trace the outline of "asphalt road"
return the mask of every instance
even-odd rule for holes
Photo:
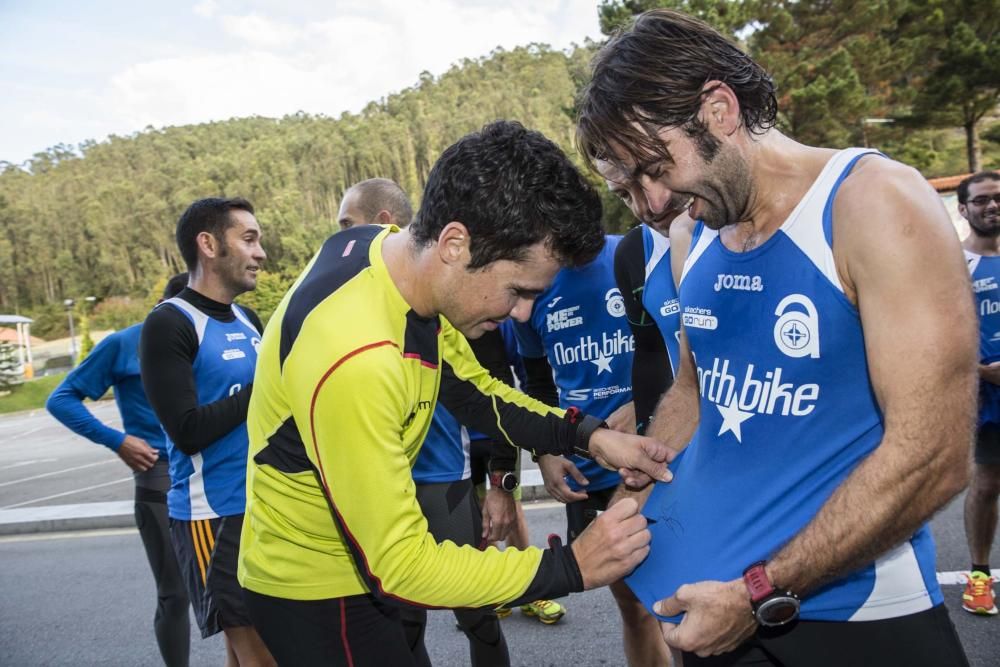
[[[20,667],[78,665],[143,666],[160,664],[151,629],[154,591],[137,534],[131,530],[114,530],[0,538],[0,632],[0,664]],[[559,624],[547,627],[517,612],[503,622],[515,666],[577,665],[582,667],[623,664],[619,638],[620,624],[610,593],[604,589],[571,596],[566,602],[570,612]],[[1000,653],[1000,618],[975,618],[958,609],[959,586],[945,586],[947,604],[974,667],[996,667]],[[431,612],[427,635],[428,648],[435,666],[467,665],[467,647],[449,612]],[[941,570],[966,567],[959,507],[953,504],[933,524],[939,544]],[[529,508],[528,517],[534,541],[540,545],[548,533],[563,530],[563,511],[549,502]],[[192,635],[192,666],[223,664],[223,649],[219,636],[205,641]],[[1000,562],[1000,550],[994,549],[994,562]]]
[[[72,665],[160,665],[151,627],[154,590],[137,532],[128,530],[86,531],[0,538],[0,660],[1,666]],[[132,493],[131,475],[112,452],[72,435],[43,412],[0,417],[0,509],[41,507],[58,504],[130,500]],[[545,626],[516,612],[503,622],[515,665],[542,667],[549,665],[622,665],[619,619],[609,591],[601,590],[572,596],[567,602],[569,614],[556,626]],[[995,667],[1000,661],[1000,617],[974,617],[960,610],[960,586],[946,585],[944,591],[950,612],[974,667]],[[960,497],[931,523],[938,549],[938,571],[948,573],[968,568]],[[430,612],[427,647],[436,666],[468,664],[467,647],[449,612]],[[550,503],[530,506],[528,518],[535,544],[543,544],[548,533],[565,531],[562,509]],[[192,665],[223,665],[223,648],[219,636],[205,641],[192,635]],[[107,401],[90,406],[103,421],[119,423],[114,403]],[[994,545],[991,563],[1000,564],[1000,545]]]

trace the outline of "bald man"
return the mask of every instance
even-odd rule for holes
[[[342,199],[337,219],[342,231],[355,226],[373,224],[394,224],[401,228],[407,226],[412,218],[412,208],[408,197],[398,184],[391,180],[383,178],[374,178],[357,183],[346,191]]]

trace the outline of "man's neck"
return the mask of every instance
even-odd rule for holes
[[[405,229],[397,233],[387,234],[382,245],[382,255],[390,278],[403,298],[416,314],[426,318],[436,314],[433,304],[432,293],[432,276],[428,266],[429,260],[426,251],[415,248],[408,230]]]
[[[748,138],[744,148],[744,158],[753,181],[748,209],[745,213],[746,219],[722,231],[727,247],[736,250],[748,250],[760,245],[773,235],[784,223],[815,182],[820,173],[835,151],[803,145],[773,129],[761,138]]]
[[[192,274],[189,283],[189,287],[206,297],[223,304],[232,304],[239,292],[235,292],[230,288],[226,287],[217,275],[207,270],[199,270]]]
[[[973,231],[969,235],[963,242],[963,247],[970,252],[980,255],[991,256],[996,255],[1000,255],[1000,236],[983,236],[978,234]]]

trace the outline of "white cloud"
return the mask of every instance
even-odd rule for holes
[[[126,62],[101,81],[76,79],[63,96],[87,101],[78,105],[46,104],[19,95],[24,136],[0,137],[6,151],[0,158],[22,159],[42,146],[134,132],[149,126],[175,125],[257,115],[276,117],[301,111],[337,116],[344,111],[357,112],[369,102],[415,84],[423,70],[439,75],[461,59],[484,56],[498,46],[509,48],[539,41],[560,48],[598,34],[594,0],[507,0],[502,6],[494,0],[423,0],[415,3],[392,0],[242,0],[238,9],[233,1],[203,0],[192,7],[203,20],[194,25],[179,15],[173,24],[156,24],[150,35],[160,46],[156,52],[120,48],[118,35],[109,35],[104,47],[117,55],[111,62]],[[52,99],[59,100],[61,81],[53,84]],[[56,108],[58,118],[42,114]]]
[[[212,18],[218,12],[218,4],[213,0],[201,0],[203,1],[194,6],[193,10],[195,14],[204,18]]]

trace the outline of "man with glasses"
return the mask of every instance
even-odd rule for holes
[[[971,232],[963,244],[972,279],[980,325],[980,409],[975,443],[973,473],[965,501],[965,526],[972,564],[963,594],[962,608],[971,613],[981,615],[997,615],[997,610],[989,561],[989,556],[997,525],[997,501],[1000,496],[1000,281],[1000,172],[983,171],[964,179],[958,186],[959,213],[968,221]]]

